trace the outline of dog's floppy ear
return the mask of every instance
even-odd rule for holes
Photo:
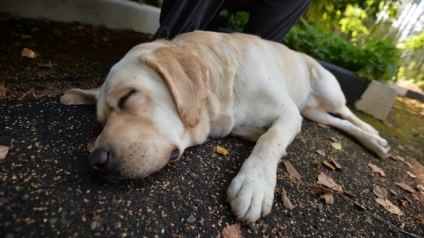
[[[73,88],[75,89],[70,89],[65,92],[64,95],[61,96],[60,100],[62,104],[69,105],[94,105],[96,104],[100,94],[100,88],[97,88],[85,90],[77,88]]]
[[[142,55],[139,57],[139,61],[148,66],[159,73],[159,74],[166,83],[172,94],[176,103],[180,116],[187,127],[196,127],[200,121],[201,111],[207,95],[208,75],[208,70],[205,64],[197,57],[179,48],[169,47],[160,49],[152,55]]]

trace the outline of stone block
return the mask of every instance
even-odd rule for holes
[[[62,22],[77,22],[99,26],[103,26],[111,29],[130,30],[151,34],[155,33],[159,26],[160,9],[144,4],[139,4],[135,2],[126,0],[29,0],[0,0],[0,12],[3,12],[26,18],[45,19]]]
[[[356,109],[364,112],[372,116],[377,119],[384,120],[386,119],[395,100],[397,95],[396,89],[391,85],[384,84],[373,80],[369,85],[358,101],[355,104]]]

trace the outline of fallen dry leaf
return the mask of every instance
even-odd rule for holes
[[[324,165],[332,170],[333,170],[337,169],[329,162],[325,160],[323,160],[323,163]]]
[[[242,238],[242,234],[240,228],[240,224],[234,224],[230,225],[228,224],[223,228],[222,232],[223,238]]]
[[[320,194],[331,193],[332,191],[332,190],[324,188],[325,187],[318,186],[313,188],[312,189],[312,193],[315,194]]]
[[[413,168],[413,166],[402,157],[398,155],[397,157],[396,155],[396,159],[399,161],[400,161],[408,166],[408,167]]]
[[[336,136],[332,136],[331,138],[330,136],[330,140],[333,142],[338,142],[339,140]]]
[[[422,191],[420,192],[424,194],[424,185],[420,184],[416,184],[418,185],[416,186],[419,191]]]
[[[216,152],[219,154],[221,154],[225,156],[226,155],[230,152],[229,151],[223,147],[222,147],[218,145],[216,147]]]
[[[0,159],[5,159],[8,153],[9,149],[9,147],[1,145],[0,146]]]
[[[412,173],[408,171],[407,172],[407,173],[410,177],[415,178],[417,178],[415,177],[417,176]]]
[[[400,215],[402,214],[402,211],[396,206],[391,203],[387,198],[385,199],[379,198],[375,198],[376,202],[381,205],[388,211],[393,214]]]
[[[405,197],[401,199],[400,202],[403,207],[407,207],[411,205],[412,204],[412,200],[411,202],[408,198]]]
[[[0,84],[0,97],[7,95],[6,94],[7,88],[4,86],[6,85]]]
[[[317,154],[322,155],[320,156],[325,156],[326,155],[325,151],[321,150],[317,150],[317,152],[316,150]]]
[[[373,192],[378,198],[385,199],[386,199],[388,194],[386,189],[381,187],[377,185],[373,188]]]
[[[21,58],[22,57],[34,58],[35,56],[35,52],[27,48],[24,48],[21,54]]]
[[[291,202],[287,195],[287,194],[284,188],[282,188],[281,191],[281,197],[284,207],[290,210],[294,209],[295,207]]]
[[[369,163],[368,164],[368,165],[372,170],[374,173],[378,173],[383,177],[385,177],[386,176],[384,171],[379,167],[373,164]]]
[[[331,189],[332,189],[341,193],[343,193],[343,190],[341,186],[334,182],[334,180],[329,176],[323,172],[321,172],[318,176],[318,184],[321,184]]]
[[[393,195],[397,196],[398,194],[395,190],[391,189],[389,190]]]
[[[334,198],[332,193],[324,193],[326,194],[322,194],[321,196],[324,200],[326,204],[330,204],[328,205],[334,204]]]
[[[301,180],[301,176],[289,161],[285,160],[283,162],[289,175],[299,180]]]
[[[342,168],[338,162],[336,161],[334,161],[336,160],[332,158],[331,157],[330,162],[332,162],[335,167],[340,170],[342,169]]]
[[[410,186],[404,183],[395,183],[396,185],[407,191],[411,193],[416,193],[416,190]]]
[[[332,142],[331,145],[334,149],[338,150],[342,150],[342,146],[340,141],[336,142]]]
[[[418,194],[411,194],[411,197],[415,199],[413,200],[420,201],[420,198],[416,195]]]

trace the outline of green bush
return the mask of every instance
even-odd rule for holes
[[[315,27],[304,22],[300,22],[294,26],[284,40],[283,43],[292,49],[306,53],[312,57],[332,63],[350,70],[357,73],[362,77],[379,80],[384,82],[390,80],[395,77],[398,70],[398,65],[400,58],[398,49],[392,44],[390,39],[384,39],[376,37],[370,37],[354,43],[336,34],[327,34]]]
[[[163,0],[132,0],[143,4],[153,5],[151,6],[161,7],[163,3]]]

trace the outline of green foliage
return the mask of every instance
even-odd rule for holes
[[[238,12],[237,12],[231,22],[230,28],[236,31],[240,31],[239,32],[243,31],[243,28],[244,26],[247,22],[249,18],[250,14],[251,13],[247,12],[240,11]]]
[[[415,51],[420,49],[424,49],[424,32],[422,32],[422,33],[411,38],[407,38],[404,43],[399,44],[399,48],[404,50],[407,49]]]
[[[301,23],[295,25],[286,37],[283,42],[291,48],[308,54],[315,58],[323,60],[343,67],[357,73],[361,76],[371,79],[376,79],[382,81],[388,81],[397,74],[397,66],[399,59],[399,54],[397,48],[391,43],[390,39],[382,39],[377,37],[373,37],[363,40],[354,43],[336,34],[327,34],[318,28],[314,26],[305,23]]]
[[[397,46],[402,50],[403,61],[402,59],[402,65],[399,75],[399,77],[404,79],[411,80],[422,88],[424,89],[424,31],[422,33],[410,38],[408,38],[402,43]]]
[[[376,23],[378,13],[384,9],[390,18],[394,18],[397,14],[398,0],[317,0],[313,0],[310,6],[304,17],[308,22],[327,31],[342,34],[350,39],[353,39],[365,37],[369,35],[370,28],[374,27]]]
[[[163,0],[132,0],[143,4],[153,5],[151,6],[161,7],[163,3]]]

